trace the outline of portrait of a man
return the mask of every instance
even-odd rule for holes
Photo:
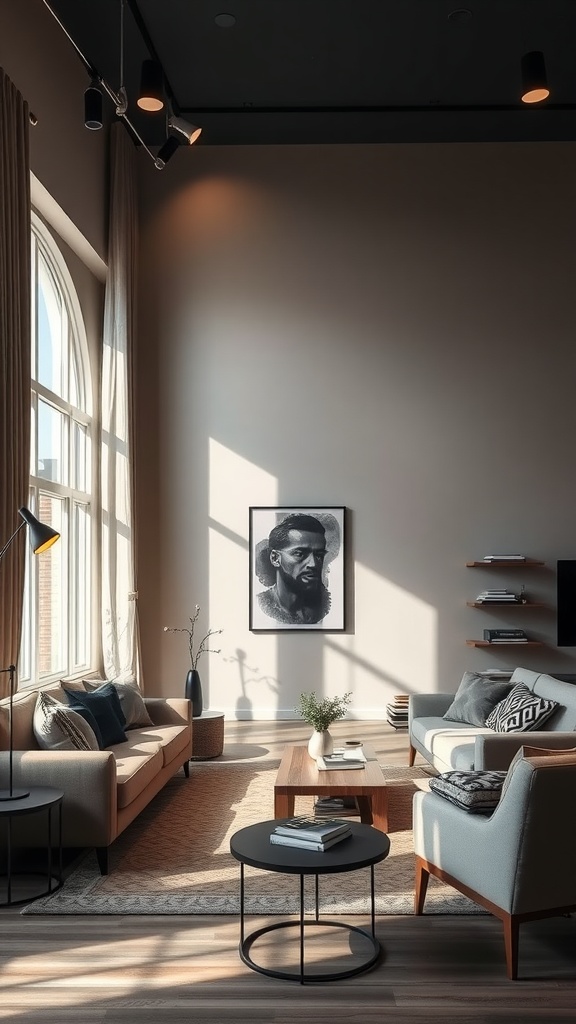
[[[251,507],[250,512],[250,545],[251,565],[250,626],[251,630],[312,629],[344,629],[343,555],[344,527],[344,508],[263,508]]]

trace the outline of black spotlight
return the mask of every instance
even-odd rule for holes
[[[84,93],[85,119],[85,126],[91,130],[100,130],[103,126],[103,100],[102,93],[95,79]]]
[[[155,60],[145,60],[142,65],[141,72],[141,77],[140,92],[137,100],[137,104],[140,108],[149,112],[156,112],[162,109],[164,105],[164,84],[162,68]]]
[[[542,51],[530,51],[521,58],[522,92],[521,99],[525,104],[538,103],[548,98],[550,91],[548,85],[544,55]]]
[[[160,149],[154,162],[157,169],[162,169],[171,158],[180,146],[180,140],[175,136],[169,136]]]

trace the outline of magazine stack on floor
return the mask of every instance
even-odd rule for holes
[[[344,820],[335,818],[318,821],[313,817],[307,816],[299,816],[277,825],[270,837],[270,842],[275,845],[284,845],[314,852],[322,852],[352,835],[349,823]]]
[[[408,728],[408,711],[409,699],[408,695],[402,694],[396,694],[392,702],[386,705],[386,712],[387,722],[395,729]]]

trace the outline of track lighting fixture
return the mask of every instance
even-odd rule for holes
[[[171,115],[168,120],[168,128],[181,134],[185,138],[190,146],[197,140],[203,130],[182,117],[178,117]]]
[[[164,105],[164,85],[162,69],[160,65],[154,60],[146,60],[142,62],[140,92],[137,101],[138,108],[150,112],[156,112],[161,110]]]
[[[543,51],[531,51],[522,56],[521,62],[522,86],[521,101],[527,104],[538,103],[548,98],[550,94],[547,78]]]
[[[124,17],[126,0],[120,0],[120,84],[118,89],[113,88],[90,61],[77,44],[53,8],[51,0],[42,0],[44,5],[69,40],[81,61],[90,78],[90,85],[85,92],[85,126],[93,131],[103,128],[103,93],[107,95],[114,104],[116,114],[124,123],[152,160],[156,168],[162,169],[174,154],[185,138],[190,145],[196,141],[202,130],[184,119],[175,117],[170,107],[167,113],[167,139],[156,155],[146,143],[128,114],[128,99],[124,81]],[[138,107],[147,111],[159,111],[164,107],[166,86],[163,70],[158,61],[152,59],[143,61],[140,94],[137,100]],[[30,114],[31,123],[36,123],[36,117]]]
[[[154,162],[157,169],[162,170],[180,146],[180,140],[175,136],[173,135],[168,137],[158,152]]]
[[[91,130],[100,130],[103,126],[103,96],[97,80],[93,79],[90,86],[85,91],[84,96],[85,126]]]

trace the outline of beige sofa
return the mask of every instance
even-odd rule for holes
[[[102,750],[40,750],[33,731],[33,718],[37,697],[36,690],[15,694],[13,708],[13,774],[15,786],[38,785],[54,786],[64,792],[62,822],[64,848],[95,847],[102,875],[108,872],[108,853],[110,845],[182,766],[188,778],[192,739],[191,701],[183,698],[143,698],[153,725],[127,730],[126,741]],[[0,702],[0,785],[7,785],[9,767],[8,700]],[[27,816],[22,820],[20,842],[34,844],[38,830],[33,818]],[[50,687],[44,692],[66,704],[65,692],[59,687]]]

